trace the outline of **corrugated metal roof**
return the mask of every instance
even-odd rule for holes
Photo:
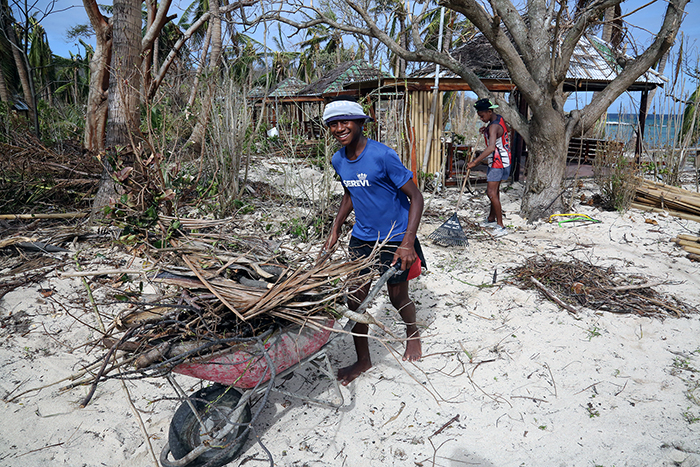
[[[265,94],[265,87],[261,86],[254,86],[248,93],[248,97],[251,98],[263,98]]]
[[[289,77],[277,84],[273,89],[268,95],[269,98],[276,98],[288,97],[296,95],[300,90],[307,86],[307,83],[295,77]]]
[[[595,36],[589,36],[587,35],[582,37],[574,51],[571,60],[569,70],[567,74],[567,79],[576,80],[585,80],[611,82],[622,71],[622,67],[617,61],[611,49],[610,45]],[[635,81],[637,83],[652,83],[663,87],[664,81],[660,75],[652,70],[649,70]],[[631,60],[632,56],[624,55],[625,58]]]

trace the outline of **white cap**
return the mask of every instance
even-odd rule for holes
[[[323,115],[323,119],[326,124],[328,124],[333,121],[342,120],[356,120],[360,119],[374,121],[371,117],[365,114],[360,104],[350,101],[339,100],[339,101],[330,102],[325,107]]]

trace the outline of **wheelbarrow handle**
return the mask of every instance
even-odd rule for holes
[[[355,312],[359,314],[364,313],[383,286],[394,276],[401,273],[401,262],[399,258],[394,265],[390,267],[382,274],[363,301],[359,306]]]
[[[346,309],[341,313],[350,320],[345,327],[347,331],[353,324],[351,323],[375,324],[379,325],[372,315],[364,312],[382,287],[393,276],[401,273],[401,264],[400,260],[384,272],[380,277],[356,311]]]

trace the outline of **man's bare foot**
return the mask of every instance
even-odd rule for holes
[[[339,368],[337,379],[342,385],[346,386],[364,372],[370,369],[372,366],[371,362],[363,362],[359,361],[354,364],[340,369]]]
[[[412,335],[406,342],[406,349],[403,357],[403,361],[408,361],[412,362],[420,360],[422,356],[422,350],[421,343],[417,329]]]

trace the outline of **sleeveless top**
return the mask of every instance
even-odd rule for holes
[[[496,119],[487,125],[487,131],[483,133],[488,147],[489,142],[488,139],[488,127],[491,125],[499,125],[503,128],[503,133],[501,137],[497,139],[494,152],[488,156],[488,166],[492,168],[505,168],[510,166],[511,162],[511,157],[509,137],[509,132],[504,120],[500,115],[496,115]]]

